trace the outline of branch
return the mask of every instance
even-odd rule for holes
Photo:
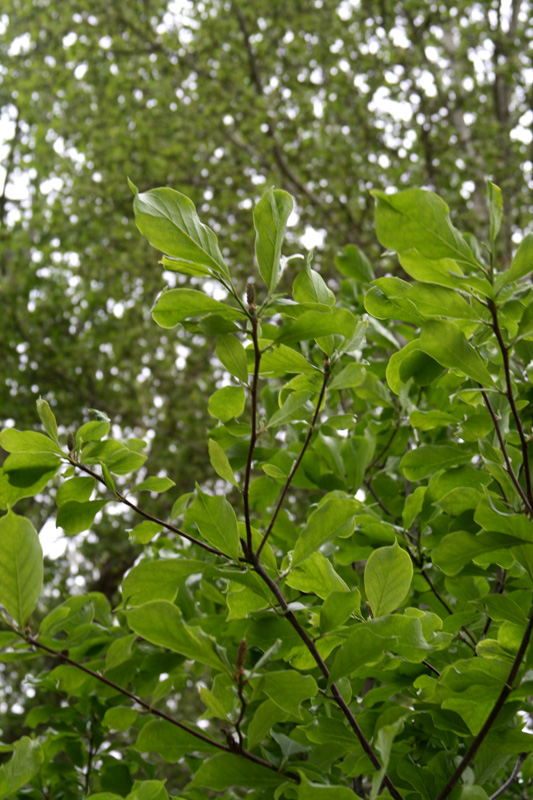
[[[267,529],[258,548],[256,555],[259,557],[264,546],[271,533],[287,492],[292,482],[294,476],[301,462],[311,440],[324,398],[327,384],[330,376],[330,360],[326,358],[324,362],[324,367],[323,380],[316,408],[305,440],[301,451],[290,472],[284,485]]]
[[[512,784],[516,779],[520,771],[522,765],[527,756],[527,753],[520,754],[513,770],[510,776],[502,785],[499,789],[490,796],[490,800],[495,800],[505,792]]]
[[[514,689],[513,684],[528,646],[533,628],[533,607],[530,612],[529,621],[518,650],[503,688],[483,726],[474,739],[463,759],[439,795],[435,800],[445,800],[458,782],[460,777],[471,762],[482,743],[489,732],[499,713],[508,697]]]
[[[312,656],[321,672],[328,682],[330,677],[329,670],[317,649],[314,643],[291,610],[284,596],[275,581],[270,577],[261,564],[258,556],[254,555],[250,561],[254,570],[269,588],[276,598],[286,617]],[[336,684],[332,682],[331,691],[336,703],[344,715],[373,766],[377,770],[383,769],[380,761],[339,690]],[[388,775],[384,774],[384,781],[394,800],[404,800]]]
[[[129,507],[145,519],[155,522],[165,529],[172,532],[211,553],[218,556],[221,556],[229,560],[233,560],[231,557],[222,551],[207,544],[187,533],[177,527],[154,516],[145,511],[125,497],[122,493],[115,490],[114,495],[119,501]],[[108,488],[104,478],[85,465],[79,462],[74,457],[69,457],[70,463],[82,471],[94,478],[103,485]]]
[[[255,300],[253,288],[253,284],[249,284],[248,290],[250,310],[251,332],[254,349],[254,370],[251,391],[251,399],[252,405],[251,418],[251,436],[246,465],[243,492],[244,511],[245,519],[247,542],[246,540],[247,555],[251,555],[253,551],[250,508],[249,505],[249,491],[252,463],[254,450],[257,438],[257,392],[261,353],[259,346],[257,332],[258,321],[254,301]]]
[[[110,680],[100,673],[92,670],[84,665],[72,659],[63,652],[58,651],[43,644],[28,634],[26,641],[36,648],[44,651],[60,661],[71,665],[89,675],[93,678],[127,697],[150,713],[185,731],[199,740],[224,752],[236,752],[235,750],[214,740],[202,733],[177,720],[164,712],[159,710],[132,693]],[[284,775],[297,783],[301,782],[299,777],[293,773],[286,771],[280,771],[266,760],[240,748],[237,754],[273,771]]]

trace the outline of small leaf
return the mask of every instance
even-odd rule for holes
[[[500,188],[489,180],[487,182],[487,194],[489,205],[490,227],[490,239],[491,249],[494,255],[495,240],[500,230],[503,213],[503,205],[502,194]]]
[[[298,787],[298,792],[297,796],[298,800],[353,800],[354,796],[353,790],[343,786],[327,784],[327,785],[309,782],[304,774],[301,772],[301,781]]]
[[[359,282],[366,283],[374,280],[374,272],[371,264],[360,248],[352,244],[345,246],[341,252],[335,256],[335,264],[338,270],[348,278],[352,278]]]
[[[90,528],[94,521],[96,515],[106,504],[107,500],[95,500],[93,501],[83,502],[69,501],[60,507],[57,516],[56,525],[64,530],[67,535],[71,536],[82,532]]]
[[[0,518],[0,602],[22,630],[36,606],[42,589],[43,577],[43,554],[37,533],[30,521],[10,511]]]
[[[162,530],[161,524],[149,520],[145,520],[133,528],[129,535],[131,541],[136,544],[148,544],[154,537],[158,533]]]
[[[285,234],[286,225],[293,208],[293,199],[287,192],[270,188],[265,193],[255,208],[253,214],[256,233],[255,250],[260,273],[270,293],[274,291],[280,276],[280,266],[281,250]]]
[[[335,295],[329,288],[319,273],[307,265],[303,271],[299,273],[293,283],[293,297],[296,302],[301,303],[318,303],[331,306],[335,305]]]
[[[147,722],[142,728],[133,749],[143,753],[157,753],[163,757],[166,762],[175,763],[185,756],[195,752],[210,753],[218,752],[215,747],[195,737],[191,734],[164,720],[153,720]]]
[[[518,280],[530,273],[533,269],[533,234],[529,233],[523,238],[515,255],[512,261],[508,272],[504,273],[506,277],[505,283]]]
[[[295,670],[281,670],[267,673],[262,679],[261,686],[264,693],[280,708],[287,713],[301,718],[300,706],[303,701],[316,696],[318,692],[318,687],[313,677],[309,675],[303,675]]]
[[[53,439],[58,444],[58,432],[56,419],[47,401],[42,398],[39,398],[36,403],[38,415],[46,431],[52,440]]]
[[[167,290],[160,295],[152,311],[152,317],[157,324],[165,328],[172,328],[186,320],[200,317],[210,314],[216,314],[225,319],[240,319],[242,315],[240,311],[207,295],[200,291],[191,289],[181,288]]]
[[[239,489],[239,486],[227,456],[223,449],[215,440],[210,438],[208,442],[209,455],[211,463],[216,473],[225,480],[231,483]]]
[[[306,311],[293,322],[284,324],[275,342],[290,343],[338,334],[348,339],[353,335],[357,324],[355,316],[346,309],[333,309],[328,312]]]
[[[148,491],[156,493],[162,493],[175,486],[175,482],[167,477],[149,477],[140,483],[134,490],[135,492],[140,491]]]
[[[335,376],[329,385],[329,389],[338,389],[353,388],[362,384],[366,377],[366,369],[362,364],[350,363]]]
[[[138,716],[138,712],[131,708],[123,706],[115,706],[107,710],[103,718],[102,723],[105,726],[111,729],[119,731],[125,731],[133,725]]]
[[[312,395],[311,392],[303,391],[296,391],[289,394],[287,398],[279,410],[272,414],[267,424],[267,428],[280,426],[296,419],[309,419],[309,409],[307,406],[307,402]]]
[[[215,350],[217,356],[228,372],[236,377],[244,383],[248,381],[248,372],[246,351],[242,344],[235,336],[228,334],[220,337],[217,342]]]
[[[390,613],[398,608],[405,599],[409,591],[413,574],[413,567],[409,555],[395,542],[392,546],[379,548],[371,554],[366,564],[364,576],[365,591],[373,613],[376,618]]]
[[[246,399],[245,392],[243,387],[226,386],[215,391],[208,400],[208,410],[210,415],[223,422],[226,422],[241,415],[244,411]]]

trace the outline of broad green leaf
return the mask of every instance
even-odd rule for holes
[[[418,481],[431,475],[439,469],[445,469],[461,463],[471,461],[473,454],[464,445],[459,443],[453,446],[449,445],[426,445],[407,452],[403,457],[400,463],[400,468],[407,479],[411,481]]]
[[[361,612],[361,595],[359,589],[354,589],[348,592],[342,591],[332,591],[326,598],[320,610],[320,629],[321,633],[333,630],[340,626],[354,613],[359,616]]]
[[[103,420],[91,420],[80,427],[77,432],[75,441],[77,449],[82,443],[98,441],[108,434],[110,427],[110,422]]]
[[[36,403],[37,411],[40,419],[48,435],[54,442],[58,443],[58,432],[56,419],[47,401],[40,397]]]
[[[17,452],[9,455],[4,462],[3,467],[0,471],[0,508],[5,509],[14,505],[19,500],[26,497],[31,497],[41,492],[56,474],[62,462],[54,453],[43,453],[35,454],[31,453]]]
[[[412,525],[414,520],[422,509],[427,488],[428,487],[418,487],[406,497],[402,514],[403,527],[408,530]]]
[[[106,654],[106,662],[105,669],[106,671],[111,670],[127,661],[131,654],[133,645],[136,639],[136,634],[129,634],[113,641],[109,647]]]
[[[301,772],[301,781],[298,787],[298,792],[297,796],[298,800],[353,800],[354,796],[354,792],[350,788],[337,785],[328,785],[320,784],[308,781],[305,775]]]
[[[281,344],[277,344],[272,346],[262,354],[260,365],[260,374],[276,377],[280,377],[286,374],[297,373],[318,373],[317,368],[310,364],[304,356],[300,353],[285,345]],[[253,348],[246,350],[252,365],[254,358]],[[260,341],[262,347],[264,343]]]
[[[477,507],[474,516],[475,522],[487,531],[496,531],[529,542],[533,542],[533,523],[522,514],[511,514],[498,511],[490,505],[488,498],[483,498]]]
[[[185,513],[185,519],[189,522],[195,523],[202,537],[210,544],[238,560],[241,554],[239,538],[235,513],[232,507],[224,497],[207,495],[197,486],[197,493],[194,500]]]
[[[495,241],[500,229],[503,213],[503,203],[502,194],[500,188],[489,180],[487,182],[487,194],[489,206],[490,226],[490,241],[491,249],[494,256]]]
[[[273,413],[267,424],[267,428],[278,427],[289,422],[297,419],[310,420],[313,413],[308,404],[313,393],[301,390],[290,393],[279,410]]]
[[[330,494],[309,517],[306,526],[300,534],[294,548],[292,563],[294,567],[305,560],[327,540],[336,536],[347,536],[353,531],[355,524],[355,519],[359,506],[357,502],[349,498],[341,498]]]
[[[217,342],[215,350],[217,356],[228,372],[236,377],[245,384],[248,379],[248,371],[246,350],[238,339],[233,335],[227,334],[220,337]]]
[[[208,442],[209,455],[211,463],[217,475],[239,488],[239,485],[235,477],[234,473],[227,456],[223,449],[214,439],[210,438]]]
[[[364,579],[365,591],[373,613],[374,617],[379,617],[390,613],[398,608],[406,598],[410,588],[413,575],[413,567],[409,555],[395,542],[392,546],[379,548],[370,555],[365,568]]]
[[[273,292],[279,280],[280,274],[280,268],[281,250],[283,243],[287,221],[293,209],[293,199],[287,192],[270,188],[265,193],[255,208],[253,215],[256,234],[255,249],[260,274],[268,288],[269,294]]]
[[[0,800],[11,800],[17,796],[18,790],[28,784],[38,773],[44,763],[44,754],[39,742],[28,737],[24,737],[15,742],[13,755],[7,763],[0,766]]]
[[[480,267],[465,239],[450,221],[449,209],[445,202],[435,194],[425,190],[412,189],[392,194],[375,190],[371,193],[376,199],[376,210],[375,215],[377,236],[382,245],[399,253],[415,249],[422,255],[432,259],[450,258],[469,266]]]
[[[132,726],[138,717],[138,712],[129,707],[121,706],[115,706],[107,710],[103,718],[102,723],[105,726],[113,730],[122,731],[126,730]]]
[[[142,545],[151,542],[155,535],[162,531],[162,524],[148,520],[144,520],[134,527],[129,534],[130,540],[135,544],[140,544]]]
[[[181,288],[167,290],[160,295],[152,311],[153,320],[163,328],[172,328],[186,320],[204,316],[208,314],[216,314],[227,320],[234,320],[242,317],[241,312],[231,306],[216,300],[200,291],[191,289]]]
[[[106,504],[108,500],[94,500],[85,502],[69,501],[60,507],[57,514],[56,523],[57,527],[61,527],[67,535],[72,536],[82,532],[90,528],[94,521],[96,515]]]
[[[384,291],[383,285],[375,285],[364,295],[364,305],[367,312],[378,319],[395,320],[405,321],[419,326],[422,315],[408,301],[405,296],[398,294],[394,294],[390,296]],[[382,279],[383,280],[400,282],[397,278]]]
[[[506,276],[505,283],[518,280],[530,273],[533,269],[533,234],[529,233],[523,238],[515,255],[512,261],[508,273],[502,273]]]
[[[307,265],[305,269],[299,273],[293,283],[292,291],[294,300],[299,303],[318,303],[333,306],[335,303],[335,294],[330,290],[320,274]]]
[[[423,351],[444,367],[458,369],[469,377],[485,386],[494,384],[494,382],[482,359],[478,353],[467,340],[461,330],[453,322],[442,320],[429,320],[421,325],[420,347]]]
[[[329,385],[329,389],[338,389],[353,388],[362,384],[366,377],[366,369],[362,364],[350,363],[339,372],[333,379]]]
[[[10,511],[0,519],[0,602],[22,630],[36,606],[42,589],[43,579],[43,554],[37,533],[29,520]]]
[[[181,581],[193,574],[201,572],[205,562],[180,558],[178,559],[160,559],[156,561],[143,561],[131,569],[124,578],[122,584],[123,604],[132,606],[140,605],[152,599],[174,601]]]
[[[169,800],[168,794],[165,788],[165,781],[149,780],[147,781],[136,781],[131,792],[126,796],[125,800]]]
[[[176,259],[195,265],[206,267],[229,278],[229,272],[218,246],[217,239],[213,231],[200,221],[193,203],[188,197],[172,189],[166,188],[158,188],[147,192],[135,194],[133,205],[136,223],[139,230],[155,248]]]
[[[186,275],[198,277],[211,275],[209,268],[188,262],[166,256],[163,256],[160,262],[165,268],[171,271]]]
[[[337,652],[330,670],[330,682],[334,682],[356,670],[362,666],[379,662],[384,655],[386,649],[392,649],[397,640],[390,640],[379,635],[369,623],[358,623],[346,641]]]
[[[313,593],[325,600],[332,592],[339,593],[349,593],[349,587],[335,570],[329,560],[318,550],[313,552],[301,563],[293,566],[286,578],[287,585],[306,593]]]
[[[414,340],[390,357],[386,370],[386,378],[391,390],[399,396],[404,385],[411,377],[417,386],[429,385],[441,375],[444,371],[443,367],[432,358],[421,350],[419,340]]]
[[[420,314],[426,317],[439,317],[446,316],[455,319],[478,320],[479,316],[472,307],[457,291],[436,285],[416,284],[410,288],[406,295],[407,300],[415,305]]]
[[[168,601],[160,600],[154,600],[126,611],[126,615],[130,628],[140,636],[150,642],[178,653],[189,659],[221,671],[226,671],[227,668],[216,651],[214,639],[203,632],[201,628],[188,626],[183,620],[178,607]]]
[[[280,722],[283,722],[291,716],[282,711],[279,706],[269,699],[261,703],[255,712],[249,724],[247,732],[247,740],[248,748],[252,750],[267,736],[274,725]]]
[[[263,793],[271,791],[287,779],[281,774],[231,753],[222,753],[203,762],[195,774],[190,787],[200,787],[218,791],[222,791],[231,786],[241,786],[247,789],[258,789]]]
[[[316,696],[318,692],[318,687],[313,677],[309,675],[304,675],[294,670],[285,670],[268,672],[261,681],[261,689],[277,706],[287,713],[301,718],[300,706],[303,701]]]
[[[19,431],[13,428],[6,428],[0,432],[0,446],[9,453],[31,453],[35,454],[48,453],[52,453],[60,455],[64,455],[58,444],[45,435],[34,431]]]
[[[208,412],[214,417],[224,422],[240,416],[244,412],[246,398],[244,388],[242,387],[226,386],[215,391],[208,400]]]
[[[158,493],[162,493],[175,486],[175,482],[167,477],[149,477],[136,486],[134,490],[135,492],[140,491],[148,491]]]
[[[144,753],[157,753],[163,757],[165,761],[172,763],[179,761],[184,756],[195,752],[208,753],[216,753],[217,749],[186,731],[164,720],[157,720],[153,719],[146,723],[141,730],[134,746],[135,750]],[[194,729],[193,725],[189,726]]]
[[[402,252],[399,256],[399,260],[405,272],[416,280],[424,283],[435,284],[455,289],[460,287],[459,279],[464,277],[463,271],[459,265],[455,260],[447,258],[441,259],[434,259],[423,256],[414,249]]]
[[[58,490],[56,496],[56,502],[59,507],[73,501],[80,503],[84,503],[89,500],[96,484],[95,478],[90,477],[73,477],[63,483]]]
[[[372,265],[360,248],[352,244],[345,246],[341,252],[335,256],[335,264],[338,270],[345,276],[364,283],[373,280],[374,276]]]
[[[338,334],[349,339],[355,331],[357,321],[354,315],[346,309],[333,309],[328,312],[306,311],[294,321],[283,325],[280,332],[276,338],[276,342],[283,343],[290,343]]]

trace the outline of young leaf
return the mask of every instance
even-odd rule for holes
[[[280,266],[281,250],[284,238],[286,225],[293,208],[293,199],[287,192],[270,188],[265,193],[254,210],[254,224],[256,232],[255,250],[260,273],[271,295],[274,291],[280,276]]]
[[[38,415],[46,431],[51,438],[58,444],[58,434],[57,423],[54,415],[50,408],[49,404],[43,398],[39,398],[36,403]]]
[[[374,617],[379,617],[390,613],[398,608],[405,599],[409,591],[413,574],[413,567],[409,555],[395,542],[392,546],[380,548],[372,552],[366,564],[364,576],[365,591],[373,613]]]
[[[492,252],[494,256],[495,241],[501,226],[503,211],[503,205],[502,194],[500,188],[489,180],[487,183],[487,194],[489,205],[490,227],[490,243]]]
[[[0,602],[22,630],[36,606],[42,589],[43,577],[43,555],[38,536],[31,522],[9,510],[8,513],[0,518]]]
[[[158,493],[162,493],[175,486],[175,482],[167,477],[149,477],[140,483],[134,490],[135,492],[140,491],[148,491]]]
[[[168,188],[159,188],[143,193],[136,193],[133,205],[137,227],[155,248],[178,260],[206,267],[229,278],[229,271],[221,254],[216,237],[212,230],[200,221],[193,203],[187,196]]]
[[[245,384],[248,379],[248,372],[246,351],[242,344],[235,336],[228,334],[220,337],[217,342],[215,350],[217,356],[228,372],[236,377]]]
[[[243,387],[226,386],[215,391],[208,400],[208,408],[209,414],[223,422],[226,422],[241,415],[244,411],[246,399],[245,392]]]
[[[225,480],[231,483],[239,489],[239,486],[227,456],[223,449],[212,437],[208,442],[209,455],[211,463],[216,473]]]
[[[242,314],[238,309],[216,300],[200,291],[191,289],[180,288],[165,291],[160,295],[152,311],[152,317],[157,324],[164,328],[172,328],[186,320],[204,316],[208,314],[216,314],[225,319],[230,320],[241,318]]]
[[[312,395],[311,392],[303,391],[296,391],[289,394],[280,409],[273,413],[267,424],[267,428],[274,427],[278,427],[290,421],[297,419],[307,419],[309,415],[309,409],[306,404]]]

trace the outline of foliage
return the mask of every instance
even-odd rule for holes
[[[9,454],[2,473],[7,512],[1,519],[0,600],[3,607],[2,660],[26,662],[37,699],[23,722],[30,735],[2,749],[11,754],[0,770],[0,798],[81,797],[104,800],[180,797],[195,800],[223,791],[226,798],[269,796],[301,800],[353,797],[425,800],[518,797],[533,773],[532,738],[527,725],[532,665],[533,502],[528,432],[531,428],[532,288],[521,280],[532,266],[526,236],[508,269],[500,269],[494,251],[502,220],[500,189],[489,182],[490,231],[486,241],[478,242],[452,225],[447,205],[431,191],[375,192],[377,233],[382,246],[397,252],[406,279],[389,275],[367,283],[370,262],[352,245],[338,261],[343,277],[336,297],[308,256],[292,281],[292,298],[276,289],[283,265],[281,248],[291,197],[270,188],[253,211],[260,282],[240,287],[212,231],[201,222],[190,199],[168,188],[133,193],[138,228],[188,284],[162,291],[151,312],[158,325],[208,337],[226,372],[225,384],[210,396],[209,454],[213,474],[205,486],[181,495],[169,478],[151,475],[136,485],[134,475],[145,465],[144,441],[113,438],[102,414],[65,439],[46,400],[37,402],[44,433],[5,428],[0,443]],[[32,523],[11,509],[20,500],[38,493],[59,475],[57,524],[71,537],[99,527],[98,517],[124,504],[141,520],[130,533],[144,553],[122,580],[121,602],[114,610],[102,593],[75,594],[56,604],[45,590],[39,599],[43,555]],[[140,493],[172,495],[170,518],[158,518]],[[183,712],[193,692],[204,708],[201,720]],[[51,704],[44,697],[52,691],[70,702]]]

